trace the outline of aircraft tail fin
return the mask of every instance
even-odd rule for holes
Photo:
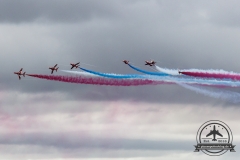
[[[57,71],[59,67],[57,68],[56,69],[56,73]]]
[[[23,75],[25,78],[25,73],[27,72],[24,72]]]

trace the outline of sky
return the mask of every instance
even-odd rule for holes
[[[26,76],[19,81],[17,76],[12,73],[22,68],[28,73],[35,74],[50,74],[49,67],[58,64],[60,69],[55,75],[70,75],[60,71],[70,69],[69,63],[80,62],[81,67],[100,72],[123,74],[139,74],[121,61],[126,59],[141,69],[153,71],[144,65],[144,60],[155,60],[160,67],[176,69],[223,69],[227,71],[240,72],[239,63],[240,16],[239,1],[233,0],[194,1],[188,0],[179,1],[157,0],[46,0],[37,1],[25,0],[0,0],[0,107],[0,159],[47,159],[58,160],[67,159],[76,160],[87,159],[91,160],[106,159],[150,160],[165,159],[169,160],[202,159],[238,159],[240,142],[239,116],[240,112],[239,104],[234,104],[223,99],[219,99],[200,94],[178,85],[138,86],[127,87],[101,86],[82,84],[75,84],[43,80]],[[236,152],[228,152],[219,157],[211,157],[201,152],[193,152],[196,144],[196,135],[200,126],[208,120],[219,120],[225,122],[231,128]],[[229,89],[239,93],[240,89]]]

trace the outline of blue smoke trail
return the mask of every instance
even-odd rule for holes
[[[131,68],[135,70],[146,74],[160,76],[169,76],[169,74],[156,72],[151,72],[143,70],[140,69],[135,67],[130,64],[128,64]]]
[[[101,76],[109,78],[140,78],[138,79],[143,78],[145,79],[149,77],[148,76],[142,75],[131,75],[133,74],[126,75],[128,74],[124,75],[114,74],[105,73],[97,72],[89,70],[79,67],[81,69],[84,71],[86,71],[86,72]]]

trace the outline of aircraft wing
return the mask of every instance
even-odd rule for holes
[[[54,69],[57,65],[57,64],[54,66]]]
[[[213,134],[212,130],[210,133],[205,136],[207,137]]]
[[[71,68],[72,70],[74,66],[72,66]]]
[[[20,72],[24,69],[22,67],[19,72]]]
[[[223,137],[222,134],[221,134],[218,132],[216,132],[216,134],[222,137]]]
[[[20,75],[19,77],[18,75],[20,81],[21,78]]]
[[[77,65],[81,62],[79,62],[74,65]]]
[[[53,74],[54,69],[53,71],[52,69],[51,74]]]

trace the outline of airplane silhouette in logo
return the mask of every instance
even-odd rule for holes
[[[213,137],[212,141],[217,141],[216,137],[215,139],[216,135],[223,137],[222,134],[220,134],[218,130],[215,129],[215,125],[214,124],[213,130],[211,130],[209,134],[206,135],[206,137],[211,136],[209,135],[213,135]]]

